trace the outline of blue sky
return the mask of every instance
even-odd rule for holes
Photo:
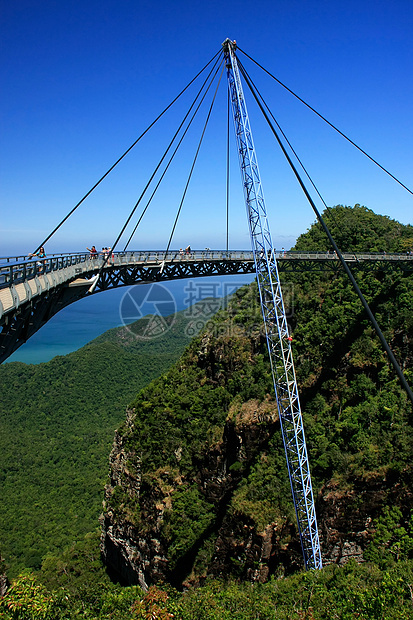
[[[412,51],[413,7],[411,0],[381,1],[285,1],[227,2],[102,0],[98,1],[16,0],[1,3],[1,142],[0,146],[1,256],[31,252],[218,50],[226,37],[237,40],[239,46],[320,112],[409,187],[413,189],[413,55]],[[309,171],[328,205],[359,203],[404,223],[412,223],[413,198],[276,84],[240,55],[268,104]],[[145,138],[79,209],[75,215],[47,245],[47,252],[80,251],[93,244],[99,247],[111,245],[188,106],[190,95]],[[226,85],[223,81],[172,245],[219,248],[225,247]],[[315,218],[252,102],[249,110],[274,244],[289,248],[298,234],[305,231]],[[165,248],[188,174],[200,129],[199,124],[162,184],[162,189],[132,243],[132,248]],[[230,247],[249,248],[249,238],[236,155],[232,139]]]

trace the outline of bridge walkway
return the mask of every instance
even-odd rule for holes
[[[54,255],[43,260],[25,260],[21,257],[0,259],[0,318],[36,297],[64,284],[70,287],[83,286],[88,288],[103,265],[103,257],[90,258],[89,252],[61,255]],[[203,250],[193,252],[189,255],[181,254],[177,251],[167,253],[166,257],[163,251],[116,252],[105,265],[103,274],[120,270],[129,270],[136,266],[145,267],[145,271],[160,270],[163,262],[168,276],[172,265],[179,266],[197,265],[196,273],[192,273],[193,269],[182,268],[173,270],[181,273],[181,277],[208,275],[199,271],[202,264],[209,267],[204,271],[209,272],[212,264],[221,265],[216,275],[226,272],[221,263],[253,265],[253,255],[251,251],[241,251]],[[337,257],[331,252],[281,252],[276,252],[280,271],[294,271],[332,269],[339,267]],[[344,253],[343,256],[348,263],[375,269],[383,269],[396,264],[404,270],[413,270],[413,255],[366,253],[362,254]],[[107,277],[105,282],[95,288],[96,292],[110,288]],[[123,282],[124,278],[119,280],[118,287],[139,283],[139,279],[129,282]],[[247,268],[243,273],[251,273],[251,268]],[[159,274],[156,279],[168,279]],[[174,273],[172,277],[176,278],[180,274]]]
[[[187,254],[176,251],[166,253],[161,251],[115,252],[105,265],[103,256],[91,258],[89,252],[50,256],[45,259],[26,260],[22,257],[8,257],[0,260],[0,363],[5,359],[61,309],[91,293],[96,293],[117,287],[178,279],[256,273],[252,251],[201,250]],[[319,271],[340,269],[341,265],[336,255],[328,252],[315,252],[309,253],[281,251],[276,253],[279,272],[286,273],[300,271]],[[348,253],[343,255],[347,262],[359,268],[381,270],[396,267],[413,272],[413,255],[359,254]]]

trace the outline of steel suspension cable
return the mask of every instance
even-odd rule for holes
[[[247,75],[257,94],[261,100],[268,113],[271,117],[277,126],[285,141],[288,145],[291,151],[294,155],[308,179],[324,205],[326,209],[330,210],[323,197],[314,182],[306,168],[291,143],[284,132],[279,123],[272,113],[269,107],[253,81],[250,75],[246,70],[242,63],[238,60],[238,65],[242,68],[243,74]]]
[[[231,103],[230,98],[230,92],[228,88],[227,103],[227,143],[226,166],[226,252],[229,248],[229,197],[230,175],[230,112],[230,107]]]
[[[199,153],[205,133],[211,114],[221,80],[224,68],[224,63],[222,69],[218,82],[208,113],[203,129],[198,145],[187,181],[174,223],[164,256],[164,260],[165,260],[171,244],[172,240],[176,227],[186,195],[188,188],[193,172]]]
[[[218,61],[216,62],[202,85],[189,109],[161,159],[140,196],[131,214],[133,214],[141,201],[149,186],[160,167],[165,157],[183,126],[198,98],[202,92],[215,67],[217,67],[196,109],[182,135],[160,178],[155,187],[126,244],[124,250],[125,252],[129,245],[151,202],[178,150],[195,117],[199,110],[219,70]],[[125,228],[127,227],[128,221],[127,222]]]
[[[267,74],[303,104],[344,138],[358,150],[370,160],[408,192],[413,195],[413,191],[402,182],[358,145],[345,134],[326,118],[309,104],[266,69],[259,63],[256,61],[243,50],[238,47],[236,48],[240,51]]]
[[[238,59],[238,64],[248,76],[255,90],[269,114],[277,126],[285,141],[288,145],[291,151],[294,155],[311,184],[318,195],[325,208],[328,212],[332,220],[338,229],[339,225],[331,208],[327,204],[316,185],[302,161],[278,122],[271,111],[268,105],[265,101],[262,95],[259,91],[257,87],[254,83],[250,75],[246,70],[242,63]],[[348,228],[348,226],[344,221],[344,226]]]
[[[254,83],[251,77],[247,72],[245,68],[239,60],[239,65],[243,67],[243,69],[248,76],[263,104],[267,110],[273,120],[276,124],[284,139],[293,154],[313,187],[337,228],[339,228],[338,223],[332,210],[327,204],[309,173],[286,135],[278,122],[275,118],[262,96],[257,87]],[[348,228],[348,224],[344,223],[345,227]]]
[[[399,379],[413,405],[413,393],[397,361],[384,336],[363,294],[332,236],[330,231],[311,197],[299,173],[286,150],[275,128],[272,124],[255,91],[247,75],[243,72],[241,66],[241,72],[249,88],[275,137],[281,149],[296,177],[320,224],[324,230],[346,273],[350,280],[354,290],[358,296],[365,310],[367,315],[379,338]]]
[[[210,60],[172,101],[157,117],[141,134],[107,171],[93,186],[73,208],[69,212],[37,248],[34,253],[36,253],[57,231],[68,219],[86,199],[126,156],[156,123],[173,105],[182,95],[214,60],[214,59],[222,53],[219,50]]]
[[[257,87],[241,62],[238,60],[239,65],[248,77],[255,90],[269,114],[277,126],[285,141],[301,167],[327,211],[329,212],[330,216],[337,227],[338,225],[333,212],[327,204],[324,199],[319,190],[299,156],[281,127],[279,123],[271,111]]]
[[[213,67],[208,75],[186,115],[184,119],[175,133],[162,157],[147,183],[138,200],[129,215],[112,246],[112,251],[114,250],[135,212],[140,202],[148,188],[166,155],[172,145],[188,115],[195,103],[200,93],[204,87],[208,79],[216,66],[217,66],[215,73],[208,86],[207,91],[208,91],[222,63],[221,59],[217,59]],[[89,291],[92,294],[95,289],[106,264],[109,261],[110,255],[109,252],[106,257],[105,257],[94,282]]]

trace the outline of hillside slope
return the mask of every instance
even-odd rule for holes
[[[0,516],[0,551],[10,568],[9,577],[25,567],[40,567],[43,555],[61,550],[97,527],[102,499],[102,490],[107,476],[107,457],[116,427],[122,422],[126,405],[143,386],[166,370],[180,355],[190,340],[187,329],[191,317],[182,312],[176,315],[174,325],[160,338],[140,340],[133,334],[145,328],[145,321],[125,327],[110,330],[79,350],[38,365],[30,365],[14,362],[0,367],[0,494],[2,498]]]
[[[182,358],[168,372],[144,389],[129,407],[126,421],[117,431],[111,457],[111,472],[105,495],[105,512],[102,524],[102,551],[109,569],[124,582],[146,585],[165,579],[178,586],[198,582],[208,576],[230,576],[264,582],[270,575],[293,571],[302,566],[302,562],[279,427],[255,287],[238,290],[228,308],[217,314],[210,329],[194,340]],[[376,520],[389,509],[394,510],[394,524],[408,528],[413,501],[411,456],[413,451],[412,408],[396,379],[349,283],[341,274],[306,273],[289,276],[286,298],[317,504],[324,563],[343,563],[352,558],[362,562],[368,556]],[[356,277],[410,382],[413,369],[412,275],[396,270],[369,272],[357,271]],[[340,220],[340,246],[346,249],[352,241],[360,251],[377,248],[376,232],[385,223],[386,235],[381,236],[380,251],[401,251],[410,241],[411,229],[359,206],[334,208],[330,216]],[[316,224],[296,243],[300,250],[327,249]]]

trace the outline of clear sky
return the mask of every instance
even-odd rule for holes
[[[219,49],[225,38],[237,39],[238,45],[344,132],[411,189],[413,185],[413,55],[412,51],[413,7],[411,0],[289,0],[223,1],[64,0],[2,0],[0,7],[1,141],[0,146],[1,256],[31,252]],[[241,59],[312,176],[328,205],[359,203],[404,223],[412,223],[412,197],[240,54]],[[45,249],[50,253],[111,245],[190,103],[192,94],[176,106],[95,191]],[[171,247],[225,248],[226,84],[222,83]],[[315,218],[251,100],[249,110],[274,244],[288,248]],[[167,174],[159,196],[150,207],[132,243],[132,248],[165,248],[197,145],[201,124],[197,125],[178,159]],[[249,237],[235,151],[231,157],[230,247],[249,248]]]

